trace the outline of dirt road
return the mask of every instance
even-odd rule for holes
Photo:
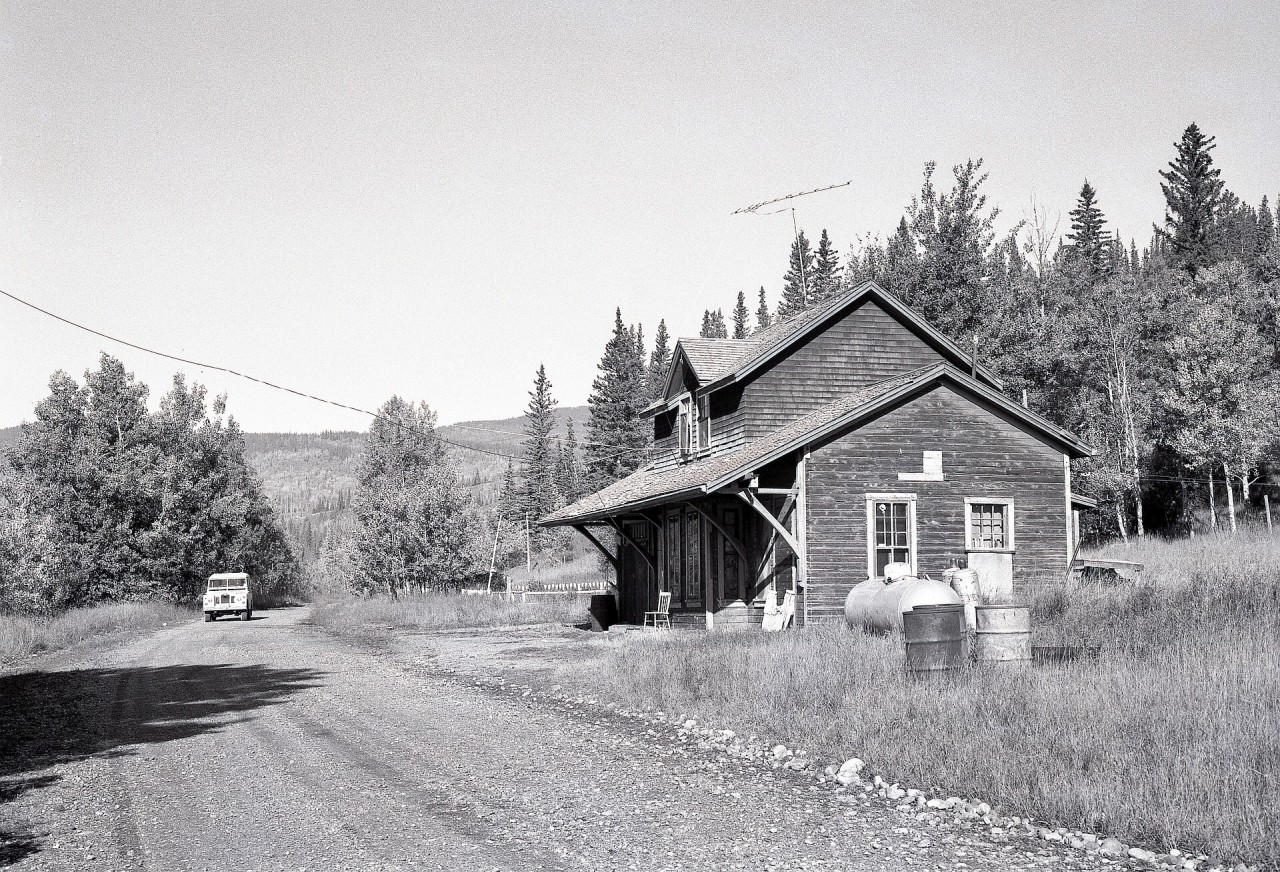
[[[0,867],[64,869],[235,870],[831,869],[1094,868],[1088,858],[1034,840],[998,843],[974,831],[944,831],[902,814],[882,800],[852,803],[803,775],[771,772],[676,740],[671,731],[597,710],[557,706],[523,692],[488,688],[446,672],[406,667],[395,659],[350,645],[304,623],[304,609],[263,612],[252,621],[184,624],[83,662],[42,664],[0,679]]]

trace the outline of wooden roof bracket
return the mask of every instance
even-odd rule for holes
[[[797,539],[758,499],[751,491],[739,491],[737,495],[770,524],[773,528],[788,544],[795,555],[802,555],[802,549]],[[782,517],[786,516],[794,497],[789,497],[782,511]]]
[[[627,541],[646,562],[655,574],[658,572],[655,557],[652,555],[614,519],[610,519],[613,526],[620,537]]]
[[[584,524],[577,524],[572,527],[577,531],[593,545],[597,548],[602,555],[606,558],[613,567],[616,573],[619,569],[619,563],[616,555],[604,546]]]

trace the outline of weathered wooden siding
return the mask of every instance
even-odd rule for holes
[[[849,588],[867,577],[867,527],[865,502],[867,493],[916,493],[917,571],[939,577],[948,556],[965,554],[964,499],[969,496],[1015,500],[1014,595],[1022,599],[1038,581],[1062,573],[1067,559],[1066,484],[1062,453],[1027,433],[991,409],[979,405],[942,385],[856,430],[813,448],[807,466],[808,598],[811,621],[840,617]],[[944,482],[898,481],[897,472],[919,472],[924,450],[942,450]]]
[[[877,304],[869,299],[742,385],[719,391],[713,405],[713,446],[717,449],[734,447],[764,435],[856,389],[928,365],[944,361],[942,355]]]

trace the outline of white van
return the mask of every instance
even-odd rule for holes
[[[224,614],[238,614],[243,621],[251,620],[253,599],[247,573],[215,573],[209,577],[207,590],[203,597],[202,603],[205,622],[209,622]]]

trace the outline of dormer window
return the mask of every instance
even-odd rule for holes
[[[709,402],[707,396],[699,397],[695,400],[691,394],[687,394],[680,399],[678,419],[680,450],[682,456],[688,458],[709,447],[710,443],[710,425]]]
[[[677,421],[678,427],[680,452],[682,456],[688,456],[696,450],[694,446],[694,416],[695,412],[690,397],[686,395],[680,399],[678,417]]]

